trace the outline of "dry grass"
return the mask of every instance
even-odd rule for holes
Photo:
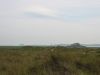
[[[0,48],[0,75],[100,75],[100,49],[91,49],[87,48],[83,49],[68,48],[58,47],[57,48],[51,47],[25,47],[21,48]],[[53,50],[53,51],[50,50],[54,49]]]

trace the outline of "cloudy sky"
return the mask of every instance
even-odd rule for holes
[[[100,43],[100,0],[0,0],[0,45],[14,45],[25,44],[29,45],[32,44],[36,45],[53,44],[68,44],[76,42],[83,43],[87,43],[91,44],[96,43]]]

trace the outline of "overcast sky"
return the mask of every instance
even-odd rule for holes
[[[0,0],[0,45],[14,45],[25,44],[29,45],[32,44],[36,45],[53,44],[68,44],[76,42],[83,43],[87,43],[91,44],[96,43],[100,43],[100,0]]]

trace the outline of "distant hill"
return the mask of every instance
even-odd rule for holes
[[[70,48],[84,48],[88,47],[79,43],[74,43],[72,44],[60,44],[56,46],[58,46]]]
[[[100,48],[100,44],[82,44],[78,43],[75,43],[71,44],[59,44],[54,46],[59,46],[72,48],[76,47],[77,49],[77,47],[82,48],[87,47],[96,48]]]
[[[74,43],[66,47],[71,48],[86,48],[86,46],[84,46],[78,43]]]

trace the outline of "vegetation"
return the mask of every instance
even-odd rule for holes
[[[73,48],[57,47],[36,47],[26,46],[24,47],[0,47],[0,75],[100,75],[100,49],[98,48]]]

